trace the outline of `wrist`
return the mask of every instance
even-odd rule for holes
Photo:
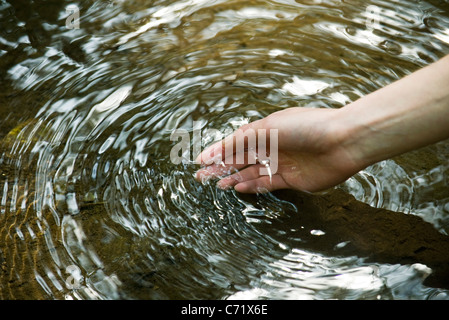
[[[348,106],[337,110],[333,123],[329,132],[332,137],[334,148],[339,153],[341,158],[345,163],[345,167],[349,173],[349,174],[357,172],[376,162],[373,156],[374,152],[372,146],[368,139],[371,131],[367,125],[361,122],[362,119],[356,117],[350,112]]]

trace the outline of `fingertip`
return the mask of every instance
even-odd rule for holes
[[[205,173],[204,175],[204,170],[200,169],[201,170],[196,171],[194,175],[194,177],[197,181],[202,182],[204,182],[204,180],[206,177]]]
[[[222,149],[217,147],[212,147],[205,150],[200,154],[199,154],[195,160],[195,163],[200,164],[198,165],[208,166],[221,163],[223,160],[223,156]]]
[[[224,190],[230,189],[239,183],[239,179],[238,174],[236,174],[220,179],[217,183],[217,187]]]
[[[201,165],[207,165],[208,161],[209,163],[212,156],[212,152],[211,154],[210,148],[209,148],[205,150],[198,155],[195,160],[195,163]]]
[[[253,193],[251,194],[260,193],[266,193],[285,188],[286,184],[280,176],[275,175],[271,179],[266,176],[251,180],[238,183],[234,187],[235,190],[240,193]]]
[[[220,181],[218,181],[216,185],[219,189],[224,190],[229,190],[233,188],[233,185],[222,181],[221,179]]]
[[[208,167],[200,169],[194,174],[196,180],[202,183],[205,183],[210,180],[216,177],[216,173],[212,170],[214,168]]]
[[[248,184],[243,182],[244,183],[239,183],[234,186],[234,190],[240,193],[257,193],[253,191]]]

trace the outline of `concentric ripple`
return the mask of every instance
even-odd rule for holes
[[[280,218],[300,216],[301,208],[272,194],[248,196],[217,189],[213,184],[194,181],[194,131],[200,132],[202,148],[243,124],[291,106],[338,108],[441,57],[449,51],[449,12],[446,4],[439,5],[418,1],[395,2],[385,1],[205,1],[110,1],[70,1],[80,12],[80,29],[69,29],[66,24],[68,3],[49,5],[43,1],[34,1],[33,14],[20,7],[20,1],[1,1],[0,70],[5,91],[0,98],[1,116],[0,247],[0,299],[228,299],[236,298],[313,299],[404,299],[447,298],[447,290],[426,287],[422,282],[429,270],[423,265],[369,263],[356,252],[348,256],[332,255],[329,247],[316,251],[302,248],[303,239],[290,238],[280,230],[269,227]],[[443,233],[449,232],[448,153],[447,142],[425,150],[374,165],[338,186],[359,200],[379,208],[419,215]],[[175,128],[188,131],[192,148],[179,164],[171,162],[170,153],[177,142],[170,137]],[[299,225],[288,226],[318,239],[324,232],[306,221],[290,219]],[[419,166],[424,153],[427,166]]]

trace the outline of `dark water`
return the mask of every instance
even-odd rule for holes
[[[0,299],[212,299],[448,299],[448,289],[424,285],[424,279],[432,269],[423,264],[367,261],[362,251],[339,255],[326,241],[313,249],[302,244],[322,238],[326,232],[309,223],[301,207],[274,194],[247,196],[216,189],[213,184],[200,184],[192,178],[197,168],[192,162],[193,154],[177,165],[170,161],[170,151],[176,142],[169,138],[174,129],[201,130],[203,147],[219,137],[217,130],[224,133],[281,109],[293,106],[339,108],[449,53],[449,3],[445,1],[314,1],[310,0],[232,1],[227,0],[163,1],[118,0],[102,1],[44,1],[0,0],[0,164]],[[449,231],[449,144],[445,142],[372,166],[337,188],[372,206],[418,216],[446,236]],[[343,236],[337,248],[347,244]]]

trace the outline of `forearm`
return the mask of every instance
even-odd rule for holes
[[[362,168],[377,162],[445,139],[449,138],[449,55],[437,62],[411,74],[344,107],[339,110],[339,126],[344,147],[348,150],[357,165]]]

